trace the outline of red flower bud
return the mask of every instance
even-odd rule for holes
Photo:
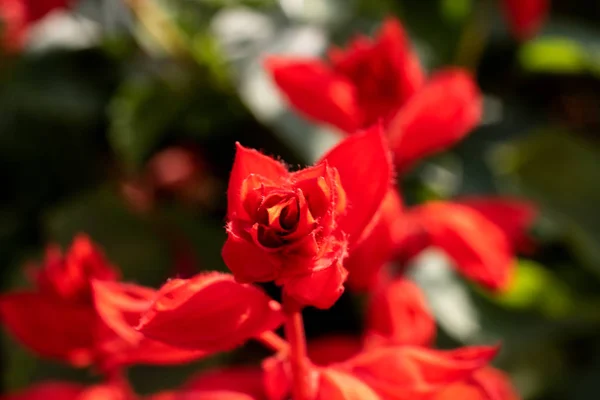
[[[340,297],[347,274],[342,263],[348,251],[365,232],[381,203],[391,183],[392,175],[388,154],[381,132],[379,126],[345,140],[325,156],[316,166],[290,173],[283,164],[256,151],[247,149],[239,145],[230,179],[228,193],[228,238],[222,253],[225,262],[239,282],[255,282],[274,281],[283,286],[285,292],[300,304],[328,308]],[[352,162],[359,157],[361,165]]]

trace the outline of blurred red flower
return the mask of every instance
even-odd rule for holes
[[[49,247],[43,267],[31,271],[31,277],[36,286],[34,290],[7,293],[0,296],[0,318],[10,333],[24,345],[41,356],[67,362],[79,368],[93,364],[106,373],[122,366],[141,363],[150,364],[170,364],[186,362],[204,356],[204,352],[184,350],[145,338],[134,330],[143,311],[151,305],[156,292],[151,289],[116,282],[120,272],[110,265],[100,250],[84,235],[78,235],[64,256],[56,246]]]
[[[239,145],[229,183],[228,194],[228,238],[222,252],[224,260],[239,282],[257,282],[274,281],[283,287],[286,294],[302,305],[311,305],[321,308],[329,308],[341,295],[347,274],[341,263],[348,253],[361,238],[380,205],[392,182],[392,171],[388,151],[379,125],[369,130],[346,139],[328,153],[315,166],[292,173],[280,162]]]
[[[482,97],[474,79],[465,71],[452,68],[437,73],[427,79],[399,21],[390,18],[384,22],[378,37],[374,40],[361,36],[355,39],[345,51],[335,48],[329,51],[328,62],[315,59],[299,59],[283,57],[269,57],[265,65],[275,82],[294,108],[312,120],[330,124],[349,134],[368,127],[380,120],[384,120],[397,168],[402,171],[413,165],[420,158],[445,149],[458,141],[478,124],[482,111]]]
[[[502,0],[502,4],[505,16],[513,34],[518,40],[525,40],[530,38],[536,34],[542,26],[548,14],[550,6],[550,0]]]
[[[54,10],[65,8],[73,1],[70,0],[0,0],[0,43],[2,48],[9,51],[13,51],[21,49],[25,41],[26,35],[28,30],[31,25],[41,19]]]

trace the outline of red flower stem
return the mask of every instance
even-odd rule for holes
[[[290,347],[290,351],[289,355],[292,372],[292,400],[311,400],[310,391],[309,361],[306,352],[306,338],[304,335],[304,324],[302,320],[302,309],[288,300],[284,300],[284,309],[286,309],[287,317],[285,324],[285,335]]]
[[[282,338],[278,335],[272,331],[262,332],[262,334],[256,338],[259,341],[264,345],[270,349],[276,352],[289,351],[289,344]]]

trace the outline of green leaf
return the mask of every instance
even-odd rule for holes
[[[471,12],[473,5],[473,0],[440,0],[440,6],[441,12],[444,18],[449,21],[453,23],[459,23],[465,21]]]
[[[125,82],[118,91],[109,106],[110,127],[108,135],[110,143],[114,150],[128,167],[138,167],[153,151],[168,132],[169,125],[177,120],[179,113],[185,106],[186,93],[166,84],[160,80],[147,77],[140,77]]]
[[[523,68],[528,71],[538,73],[570,74],[595,73],[600,71],[599,60],[597,52],[592,49],[573,39],[562,37],[543,37],[526,43],[521,48],[519,54],[519,59]]]
[[[515,273],[514,281],[510,289],[505,293],[489,297],[495,302],[507,308],[536,310],[548,317],[556,318],[567,316],[573,310],[574,302],[568,287],[541,265],[532,261],[520,260],[517,266]]]
[[[124,279],[153,286],[159,286],[167,278],[170,265],[170,256],[167,246],[161,239],[151,221],[129,211],[119,197],[108,188],[101,188],[71,199],[52,210],[46,218],[45,223],[46,229],[50,238],[57,241],[63,246],[69,245],[75,235],[79,233],[86,233],[104,249],[110,261],[119,266],[123,272]]]

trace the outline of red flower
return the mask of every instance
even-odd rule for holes
[[[530,38],[538,32],[545,20],[549,11],[550,5],[550,0],[502,0],[502,4],[505,16],[514,36],[520,40],[525,40]]]
[[[382,286],[370,296],[367,314],[367,332],[365,340],[368,346],[405,345],[428,346],[434,341],[436,330],[436,324],[425,298],[419,287],[410,281],[401,278]]]
[[[330,124],[350,134],[370,126],[380,120],[384,120],[399,169],[404,170],[422,157],[443,150],[456,142],[476,126],[480,119],[482,107],[481,95],[472,77],[462,70],[451,69],[435,74],[428,83],[399,21],[389,18],[383,25],[377,39],[373,41],[362,36],[354,40],[347,51],[332,49],[329,55],[329,62],[272,57],[266,61],[266,67],[293,107],[310,119]]]
[[[115,280],[117,274],[86,236],[80,235],[74,239],[72,246],[64,257],[56,247],[49,248],[43,267],[32,272],[32,276],[37,288],[33,291],[10,293],[0,296],[0,317],[10,332],[26,346],[42,356],[66,361],[77,366],[86,366],[92,361],[95,350],[95,336],[98,324],[92,301],[90,278]]]
[[[470,377],[464,381],[455,383],[442,390],[432,398],[435,400],[452,400],[456,399],[467,400],[519,400],[520,397],[512,385],[508,377],[502,372],[490,367],[486,367],[477,371]]]
[[[0,0],[0,43],[4,49],[12,51],[19,50],[24,44],[26,34],[31,24],[39,20],[54,10],[67,7],[69,0]]]
[[[140,332],[148,337],[174,346],[211,352],[231,349],[254,337],[278,327],[284,320],[279,304],[271,299],[259,289],[254,286],[236,283],[231,275],[216,273],[202,274],[187,280],[176,279],[170,281],[161,288],[148,311],[143,314],[139,327]]]
[[[382,137],[381,127],[376,127],[347,139],[327,154],[315,166],[291,173],[280,162],[239,145],[229,183],[228,196],[228,238],[222,253],[225,262],[239,282],[257,282],[274,281],[284,287],[284,292],[301,304],[329,308],[341,295],[347,272],[341,264],[348,253],[365,233],[365,229],[376,213],[392,181],[392,173],[387,149]]]

